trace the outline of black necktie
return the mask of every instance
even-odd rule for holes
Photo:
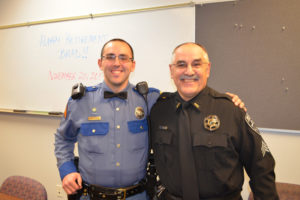
[[[107,99],[105,98],[110,98],[117,97],[121,99],[127,99],[127,92],[123,92],[115,93],[108,91],[104,91],[104,98]]]
[[[192,147],[190,120],[187,110],[189,103],[185,102],[182,102],[182,106],[180,111],[179,109],[178,125],[179,137],[179,154],[180,164],[182,183],[183,200],[198,200],[199,198],[198,184],[197,180],[197,176],[194,158]]]

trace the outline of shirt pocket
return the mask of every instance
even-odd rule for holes
[[[87,153],[98,154],[102,154],[106,152],[107,151],[109,138],[107,134],[109,131],[109,123],[107,122],[97,122],[95,123],[85,123],[81,124],[80,131],[81,135],[79,138],[80,142],[79,140],[80,149]]]
[[[165,166],[172,167],[177,157],[177,152],[178,152],[176,148],[177,148],[174,144],[174,132],[170,130],[156,130],[153,139],[153,143],[154,151],[156,152],[155,155],[156,159],[158,159],[158,162]]]
[[[148,146],[148,127],[147,120],[145,119],[143,120],[137,120],[129,121],[127,122],[129,135],[126,138],[128,148],[132,151],[142,150],[146,150]]]
[[[158,145],[168,145],[172,144],[172,141],[173,135],[172,131],[168,130],[161,130],[157,131],[155,136],[154,139],[154,143]]]
[[[211,169],[215,170],[227,168],[231,168],[235,163],[238,159],[238,156],[236,152],[229,143],[229,137],[225,134],[216,134],[212,133],[210,134],[197,134],[193,136],[193,148],[195,153],[197,157],[196,161],[198,169],[206,170]]]

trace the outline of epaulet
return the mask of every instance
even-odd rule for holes
[[[172,97],[174,93],[167,92],[163,92],[163,94],[162,92],[157,100],[157,102],[162,101],[164,101]]]
[[[159,90],[156,88],[154,88],[150,87],[149,89],[149,93],[155,92],[159,94],[160,94],[160,90]]]
[[[92,92],[97,90],[99,88],[96,86],[88,86],[90,87],[86,87],[86,92]]]
[[[231,101],[233,99],[227,95],[228,94],[222,93],[221,93],[215,90],[210,88],[210,95],[215,98],[219,98],[229,100]]]
[[[155,92],[159,94],[160,92],[161,91],[155,88],[150,87],[149,89],[148,87],[148,93],[152,93]],[[140,94],[135,86],[134,88],[132,88],[133,91],[139,94]]]
[[[75,84],[72,88],[71,98],[75,100],[81,99],[85,94],[87,92],[96,91],[98,88],[96,86],[88,87],[84,86],[82,83],[79,83]]]
[[[132,90],[138,94],[140,94],[137,89],[137,87],[133,87]]]

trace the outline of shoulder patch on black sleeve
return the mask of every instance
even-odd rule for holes
[[[248,126],[256,133],[260,135],[259,129],[257,128],[254,121],[253,121],[248,113],[246,113],[245,118],[245,120]]]
[[[262,138],[262,142],[261,146],[262,144],[261,149],[263,157],[265,156],[266,152],[270,152],[269,148],[266,143],[265,143],[263,139]]]
[[[256,126],[254,122],[251,118],[249,114],[247,113],[246,112],[245,119],[245,120],[247,124],[256,134],[260,135],[260,131],[259,130]],[[261,140],[261,148],[262,156],[264,157],[266,153],[266,152],[270,152],[270,151],[267,145],[263,139],[262,137]]]

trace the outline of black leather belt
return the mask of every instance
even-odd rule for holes
[[[86,190],[89,195],[91,200],[124,200],[129,197],[145,191],[145,185],[144,181],[141,181],[141,182],[135,185],[128,187],[120,188],[116,188],[104,187],[96,185],[88,184],[83,184],[83,190],[86,189]]]

